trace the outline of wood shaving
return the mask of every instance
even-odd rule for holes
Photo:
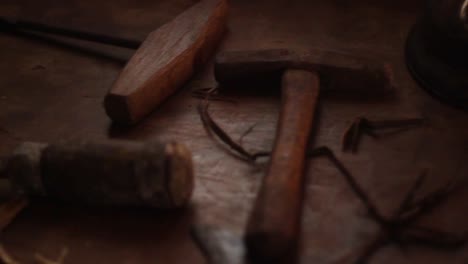
[[[52,260],[45,257],[41,254],[40,253],[36,253],[34,256],[35,259],[38,264],[64,264],[65,259],[69,252],[67,247],[64,247],[61,251],[59,256],[56,260]]]
[[[0,204],[0,231],[3,230],[12,222],[19,212],[21,212],[28,204],[29,203],[27,198],[23,196],[18,196],[20,197],[15,197],[10,199],[4,203]]]
[[[1,243],[0,246],[0,260],[2,264],[20,264],[20,262],[16,261],[8,252]]]

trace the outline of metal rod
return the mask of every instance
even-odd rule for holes
[[[0,16],[0,30],[22,30],[33,31],[51,34],[73,38],[78,39],[110,45],[126,48],[133,49],[137,49],[140,45],[142,41],[131,39],[121,38],[102,34],[87,32],[76,30],[52,26],[40,23],[28,21],[20,20],[11,20]]]

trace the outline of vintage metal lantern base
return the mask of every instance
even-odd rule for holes
[[[444,102],[454,106],[468,111],[468,45],[465,52],[456,49],[440,50],[440,42],[433,39],[435,32],[430,32],[430,28],[423,21],[419,21],[412,29],[408,37],[406,45],[406,64],[414,79],[425,89]]]

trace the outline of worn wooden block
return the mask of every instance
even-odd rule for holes
[[[190,199],[194,185],[192,162],[190,153],[184,145],[175,142],[169,143],[109,142],[74,141],[47,145],[42,143],[24,142],[15,151],[5,165],[5,173],[11,181],[15,192],[29,196],[48,196],[72,203],[94,205],[127,206],[166,208],[180,207],[186,204]]]
[[[107,114],[114,122],[122,124],[132,124],[138,121],[150,112],[188,80],[196,70],[200,68],[213,52],[224,31],[227,12],[227,2],[223,0],[205,0],[194,6],[160,28],[150,34],[124,68],[111,88],[104,101]]]

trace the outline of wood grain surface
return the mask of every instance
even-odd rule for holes
[[[9,252],[24,263],[33,263],[35,252],[54,259],[65,246],[69,251],[65,263],[188,263],[205,263],[205,259],[189,236],[189,226],[195,221],[222,226],[238,232],[244,229],[264,171],[233,158],[224,152],[207,137],[196,110],[198,99],[192,97],[190,90],[216,86],[210,66],[133,129],[114,128],[102,107],[102,101],[127,59],[131,57],[131,51],[79,42],[79,46],[107,55],[98,57],[57,46],[0,34],[0,156],[6,156],[22,140],[51,142],[60,139],[86,138],[96,140],[120,138],[142,141],[155,139],[180,141],[188,145],[193,154],[195,170],[195,190],[191,206],[186,210],[170,212],[128,210],[120,211],[68,206],[48,201],[34,201],[2,234],[2,243]],[[353,1],[339,0],[293,1],[289,0],[261,1],[238,0],[230,2],[229,32],[223,42],[222,50],[238,50],[268,48],[326,48],[389,62],[395,71],[396,99],[385,101],[348,100],[331,94],[320,98],[310,147],[328,145],[349,169],[385,214],[392,213],[423,168],[428,168],[428,181],[423,189],[430,191],[456,176],[466,179],[468,175],[468,115],[438,102],[417,85],[411,78],[404,64],[403,49],[406,35],[417,18],[422,1],[384,0],[380,1],[362,0]],[[378,226],[365,215],[366,211],[337,170],[327,160],[319,158],[307,161],[304,205],[300,246],[299,263],[349,263],[341,259],[359,250],[375,236]],[[46,23],[140,39],[194,4],[191,0],[160,1],[132,0],[102,1],[80,0],[58,1],[5,0],[0,2],[0,15],[14,16]],[[252,131],[242,139],[247,150],[272,150],[281,97],[278,93],[267,93],[243,84],[227,94],[235,103],[221,101],[211,102],[210,114],[235,140],[253,125]],[[343,132],[358,115],[373,119],[412,117],[424,117],[428,121],[424,127],[389,135],[379,139],[363,138],[358,154],[342,153],[340,142]],[[410,247],[405,254],[393,245],[376,253],[372,263],[446,263],[465,264],[468,258],[468,249],[446,252]],[[453,195],[435,211],[420,220],[423,224],[454,232],[467,231],[468,192],[464,191]]]

